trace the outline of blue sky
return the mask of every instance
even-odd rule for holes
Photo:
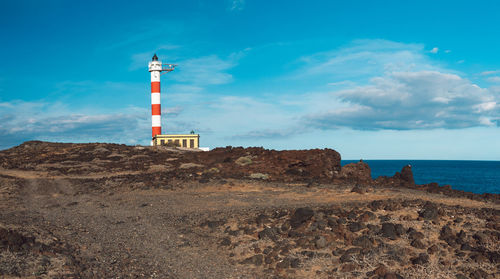
[[[194,130],[201,134],[201,146],[260,146],[277,149],[334,148],[346,159],[461,159],[500,160],[500,32],[499,3],[495,1],[256,1],[248,0],[190,1],[2,1],[0,6],[0,148],[7,148],[32,139],[69,142],[113,142],[129,144],[149,144],[151,130],[150,79],[146,64],[156,52],[162,61],[180,65],[175,71],[162,76],[162,121],[164,133],[183,133]]]

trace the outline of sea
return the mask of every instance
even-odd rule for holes
[[[425,184],[435,182],[442,186],[447,184],[451,185],[453,189],[482,194],[483,193],[491,193],[500,194],[500,161],[471,161],[449,160],[362,160],[368,163],[371,169],[371,174],[374,179],[380,176],[393,176],[397,171],[401,171],[402,167],[406,165],[411,165],[416,184]],[[342,165],[358,162],[360,160],[341,160]]]

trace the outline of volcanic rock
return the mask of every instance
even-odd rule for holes
[[[424,207],[419,213],[419,216],[425,219],[426,220],[433,220],[437,219],[438,215],[438,209],[436,205],[431,203],[427,203]]]
[[[415,265],[421,265],[425,264],[429,262],[429,256],[425,253],[420,253],[417,257],[411,258],[410,261]]]
[[[273,241],[277,241],[278,237],[278,233],[276,228],[265,228],[265,229],[259,232],[258,235],[259,239],[269,239]]]
[[[257,254],[242,261],[242,264],[254,264],[252,265],[258,266],[262,265],[264,260],[264,256],[261,254]]]
[[[292,228],[296,228],[300,226],[303,223],[311,219],[314,215],[314,210],[308,207],[303,207],[305,208],[299,208],[295,211],[290,220],[290,225],[291,223]]]
[[[427,247],[418,239],[416,239],[411,242],[411,246],[416,248],[419,249],[424,249]]]
[[[371,175],[371,170],[368,164],[361,161],[357,163],[352,163],[345,165],[341,168],[340,176],[339,178],[346,183],[349,183],[363,185],[370,185],[373,181]]]
[[[321,248],[325,248],[327,245],[328,244],[326,240],[323,236],[320,236],[315,242],[315,244],[316,248],[321,249]]]
[[[383,236],[392,240],[394,240],[398,238],[396,231],[396,226],[392,223],[383,223],[382,226],[381,232],[382,236]]]
[[[373,246],[373,240],[366,236],[361,236],[353,240],[353,245],[361,247],[364,249],[371,249]]]

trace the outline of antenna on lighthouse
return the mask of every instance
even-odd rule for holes
[[[159,59],[155,53],[148,65],[151,75],[151,93],[152,115],[152,138],[154,139],[156,136],[161,134],[161,122],[160,83],[160,76],[162,72],[166,73],[174,70],[177,65],[173,64],[162,64],[162,62],[157,60]]]

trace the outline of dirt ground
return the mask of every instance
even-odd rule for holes
[[[134,147],[120,147],[125,151],[111,150],[117,146],[90,145],[47,145],[41,148],[39,143],[1,152],[0,158],[0,277],[5,278],[498,278],[500,274],[500,203],[496,200],[459,197],[404,187],[384,187],[347,182],[339,183],[334,174],[329,183],[324,180],[328,172],[319,172],[311,179],[303,179],[307,166],[301,172],[294,164],[300,164],[300,154],[294,157],[288,179],[279,182],[280,166],[251,177],[240,170],[259,161],[258,156],[238,153],[229,163],[233,172],[226,171],[222,163],[201,161],[177,151],[164,151],[150,163],[136,164],[141,158]],[[106,154],[102,158],[94,152],[99,148]],[[342,171],[333,164],[328,171]],[[323,161],[329,164],[336,160],[324,157]],[[302,179],[291,179],[295,174]]]

